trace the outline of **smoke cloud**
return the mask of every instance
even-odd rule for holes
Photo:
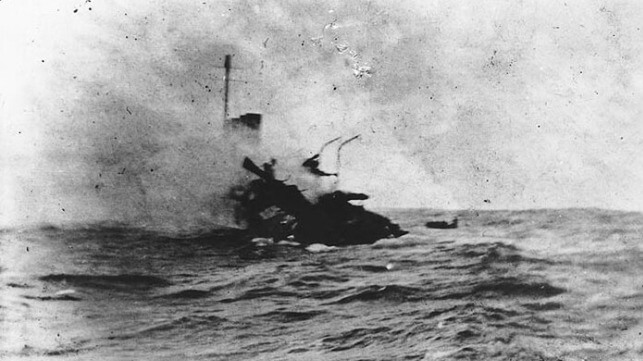
[[[338,136],[362,136],[343,150],[340,182],[326,186],[371,193],[370,206],[454,208],[503,208],[589,206],[640,209],[643,166],[636,155],[642,141],[640,93],[641,48],[635,40],[641,7],[623,3],[566,5],[555,3],[540,6],[503,1],[453,5],[440,2],[415,2],[393,5],[382,2],[198,2],[160,1],[153,4],[112,0],[99,2],[7,1],[0,3],[4,58],[1,65],[0,106],[2,122],[2,225],[44,222],[63,223],[107,220],[186,230],[231,222],[230,205],[224,196],[230,185],[247,180],[250,175],[240,169],[240,156],[249,155],[259,163],[276,157],[278,175],[311,190],[315,183],[300,170],[301,161],[317,152],[324,142]],[[256,111],[265,117],[260,145],[232,140],[223,133],[223,59],[227,53],[233,55],[230,116]]]

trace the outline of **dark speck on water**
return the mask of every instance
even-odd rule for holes
[[[643,319],[642,254],[643,214],[581,209],[560,211],[502,211],[454,212],[460,227],[451,230],[427,229],[424,224],[445,214],[426,210],[392,211],[386,214],[411,233],[398,239],[316,253],[289,246],[240,246],[244,234],[237,230],[221,230],[203,234],[175,236],[115,225],[89,225],[75,228],[45,227],[0,233],[0,292],[0,359],[43,360],[177,360],[639,360],[643,350]]]

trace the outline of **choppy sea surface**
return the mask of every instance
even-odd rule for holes
[[[7,230],[0,233],[0,358],[24,360],[620,360],[643,360],[643,214],[591,209],[564,210],[459,212],[444,213],[430,210],[393,211],[385,213],[411,233],[401,238],[317,253],[286,246],[240,247],[232,234],[217,232],[198,236],[172,237],[139,229],[101,226]],[[447,230],[426,229],[423,223],[458,216],[460,228]]]

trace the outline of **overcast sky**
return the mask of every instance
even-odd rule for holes
[[[117,220],[151,224],[203,224],[226,221],[216,213],[224,204],[219,200],[237,166],[222,135],[223,56],[233,54],[231,116],[253,111],[264,114],[261,152],[249,152],[261,162],[276,156],[284,174],[314,153],[327,139],[361,134],[361,138],[344,149],[339,187],[372,194],[371,206],[477,209],[589,207],[643,210],[643,93],[642,34],[643,5],[636,1],[372,1],[247,2],[203,1],[51,1],[5,0],[0,3],[0,113],[1,225]]]

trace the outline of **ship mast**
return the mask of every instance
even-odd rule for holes
[[[231,64],[231,54],[230,56],[229,54],[225,56],[224,65],[225,69],[224,84],[224,123],[228,121],[228,116],[229,116],[228,112],[229,92],[229,83]]]
[[[243,129],[250,130],[250,133],[246,134],[246,136],[254,139],[253,141],[258,141],[261,122],[261,114],[253,113],[242,114],[237,118],[230,118],[229,113],[229,94],[230,74],[232,67],[231,65],[232,55],[225,55],[224,66],[225,70],[224,83],[224,113],[223,126],[226,131],[233,131],[237,132]]]

